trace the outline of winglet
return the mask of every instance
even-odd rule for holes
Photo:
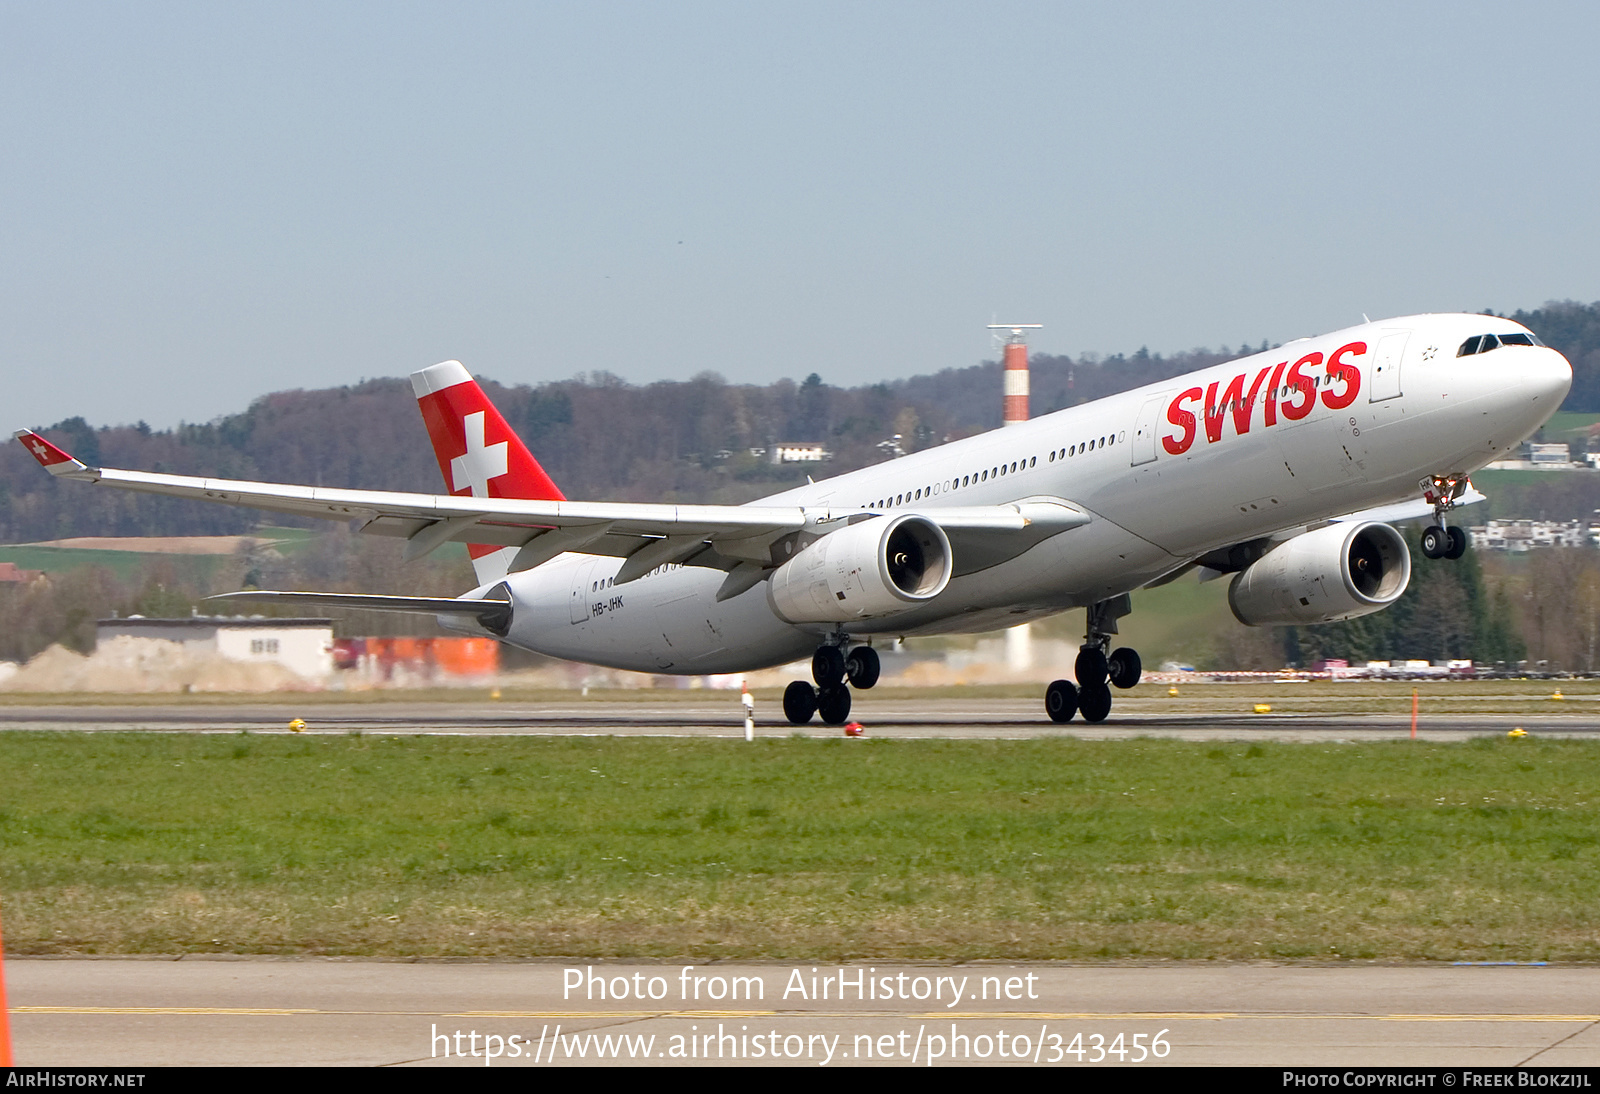
[[[63,476],[80,476],[90,471],[86,465],[38,434],[30,430],[18,430],[13,434],[34,457],[38,463],[54,475]]]

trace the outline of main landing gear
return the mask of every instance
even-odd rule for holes
[[[1425,558],[1458,560],[1464,555],[1469,545],[1469,536],[1465,529],[1458,526],[1447,526],[1445,514],[1452,510],[1470,482],[1465,475],[1431,476],[1419,481],[1425,500],[1433,506],[1435,523],[1424,530],[1421,540],[1421,548]]]
[[[1068,680],[1057,680],[1050,684],[1046,693],[1046,712],[1054,723],[1068,723],[1080,712],[1086,722],[1094,724],[1105,720],[1112,707],[1112,686],[1122,689],[1132,688],[1138,683],[1142,673],[1142,662],[1138,653],[1127,646],[1110,651],[1112,638],[1117,632],[1116,620],[1131,611],[1131,601],[1127,593],[1095,604],[1088,609],[1086,635],[1075,664],[1076,686]]]
[[[793,681],[784,692],[783,705],[785,715],[793,725],[807,724],[816,713],[829,725],[842,725],[848,720],[851,707],[850,687],[866,690],[877,684],[881,669],[879,657],[870,646],[857,646],[847,652],[842,642],[820,646],[812,658],[812,671],[816,686],[800,681]]]

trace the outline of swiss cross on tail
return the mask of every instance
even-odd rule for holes
[[[563,495],[462,365],[455,361],[447,361],[416,372],[410,378],[445,482],[452,495],[537,500],[566,500]],[[469,552],[475,562],[503,548],[469,543]]]
[[[504,441],[488,446],[485,441],[487,412],[481,411],[465,415],[463,421],[466,449],[465,454],[450,460],[450,486],[456,492],[469,488],[472,497],[489,497],[489,481],[507,475],[509,471],[508,442]]]

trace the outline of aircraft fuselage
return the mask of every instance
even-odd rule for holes
[[[1526,339],[1527,329],[1506,319],[1473,315],[1426,315],[1371,323],[1285,346],[788,491],[754,504],[800,506],[822,523],[865,513],[895,514],[947,506],[997,505],[1033,498],[1063,499],[1093,518],[994,565],[957,574],[938,597],[896,615],[841,624],[853,636],[978,632],[1009,626],[1128,593],[1211,551],[1419,495],[1419,478],[1470,473],[1511,451],[1558,408],[1572,381],[1567,360],[1532,340],[1458,357],[1467,339],[1486,334]],[[514,603],[508,642],[554,656],[638,671],[694,674],[744,671],[807,657],[834,625],[790,625],[775,613],[764,581],[720,603],[715,598],[726,574],[694,565],[667,566],[634,581],[614,584],[622,558],[570,554],[505,579]]]

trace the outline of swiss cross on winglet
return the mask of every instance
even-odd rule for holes
[[[53,474],[59,475],[70,474],[87,470],[87,466],[33,431],[27,430],[17,430],[14,435],[34,457],[39,463]]]

